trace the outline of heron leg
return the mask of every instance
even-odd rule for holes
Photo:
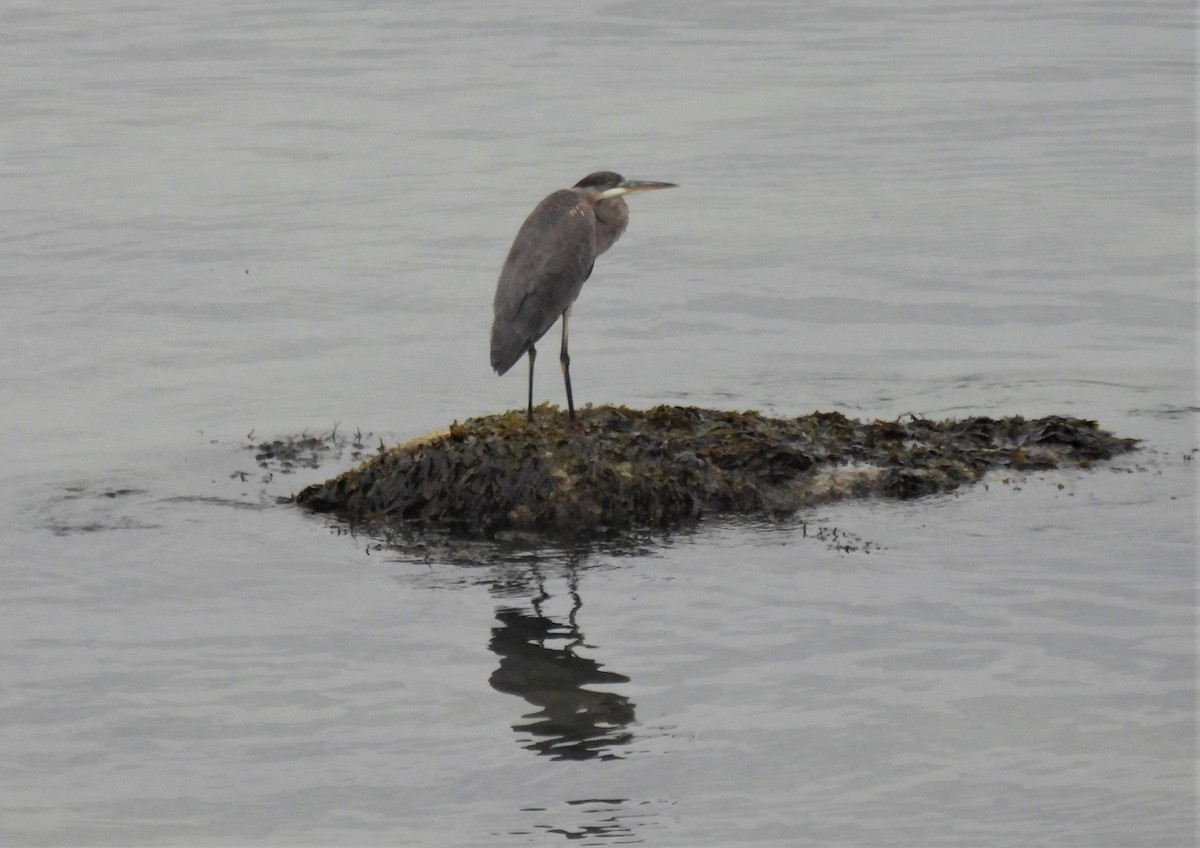
[[[564,378],[568,406],[569,420],[574,421],[575,415],[569,369],[570,359],[568,351],[568,323],[571,310],[569,306],[562,315],[562,342],[560,354],[560,362]]]
[[[528,390],[527,422],[533,422],[533,383],[534,365],[536,357],[536,348],[531,344],[528,350],[529,371]]]

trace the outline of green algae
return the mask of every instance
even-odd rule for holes
[[[645,410],[608,406],[583,408],[573,425],[553,407],[543,405],[530,425],[520,411],[469,419],[440,432],[385,449],[344,474],[301,491],[294,500],[313,511],[331,513],[353,524],[402,526],[408,531],[430,530],[468,538],[488,538],[510,530],[573,538],[593,538],[633,531],[663,529],[717,515],[785,515],[805,506],[846,497],[913,498],[956,489],[995,469],[1035,470],[1071,466],[1085,467],[1134,448],[1136,442],[1101,430],[1094,421],[1058,416],[1029,420],[1019,417],[933,421],[917,418],[862,423],[837,413],[815,413],[787,420],[759,414],[664,405]]]

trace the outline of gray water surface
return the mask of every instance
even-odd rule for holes
[[[0,378],[5,458],[0,477],[0,843],[7,845],[651,845],[1186,846],[1196,841],[1196,410],[1194,31],[1188,3],[895,3],[315,4],[8,4],[0,9]],[[522,370],[497,379],[486,366],[492,291],[509,240],[539,198],[601,167],[682,187],[631,199],[631,230],[596,267],[571,320],[577,402],[685,403],[799,416],[818,408],[860,417],[1076,414],[1143,441],[1140,452],[1093,469],[995,476],[969,491],[907,503],[839,503],[775,523],[717,521],[622,552],[479,553],[478,564],[406,557],[277,500],[351,465],[350,449],[290,474],[256,463],[253,443],[299,433],[362,432],[363,450],[524,403]],[[563,403],[553,356],[541,358],[536,399]]]

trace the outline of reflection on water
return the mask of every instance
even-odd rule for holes
[[[572,841],[578,841],[582,844],[628,844],[645,842],[632,830],[631,823],[642,824],[653,818],[653,814],[629,810],[631,806],[650,806],[643,802],[637,803],[621,798],[611,799],[584,799],[566,802],[562,810],[528,810],[534,812],[558,813],[572,818],[579,817],[583,819],[579,824],[568,826],[540,824],[535,827],[538,831],[561,836]]]
[[[525,715],[512,729],[533,739],[526,747],[540,754],[563,760],[620,759],[615,751],[633,739],[627,728],[635,719],[635,706],[626,696],[590,687],[630,682],[627,676],[604,670],[598,661],[576,654],[578,648],[587,646],[577,618],[582,605],[577,574],[572,567],[567,580],[571,607],[564,620],[558,620],[543,610],[550,597],[538,575],[536,592],[528,609],[508,605],[497,610],[498,626],[494,627],[489,647],[500,657],[500,664],[489,680],[495,690],[520,697],[540,709]]]

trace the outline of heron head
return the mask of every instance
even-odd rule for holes
[[[608,171],[599,171],[588,175],[578,182],[574,187],[583,190],[593,197],[593,202],[618,197],[631,193],[676,187],[676,183],[635,180],[629,180],[614,172]]]

